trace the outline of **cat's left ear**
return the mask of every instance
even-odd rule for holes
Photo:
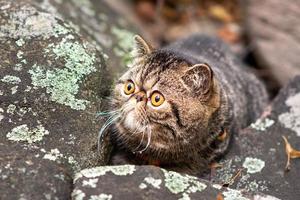
[[[134,47],[133,51],[134,55],[135,58],[140,59],[145,58],[145,56],[150,55],[153,50],[152,46],[147,43],[141,36],[137,35],[135,35],[134,38]]]
[[[204,63],[202,64],[197,64],[188,69],[181,78],[184,84],[189,91],[195,94],[200,95],[204,95],[208,93],[212,87],[213,83],[213,72],[209,65]]]

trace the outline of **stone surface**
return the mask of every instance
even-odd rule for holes
[[[296,149],[300,150],[300,134],[299,130],[300,110],[300,76],[297,76],[284,88],[281,91],[270,107],[268,107],[262,117],[234,138],[233,144],[227,156],[219,162],[223,165],[223,168],[218,169],[212,177],[212,181],[216,183],[226,183],[241,169],[242,171],[241,176],[238,177],[230,187],[237,189],[244,189],[247,191],[262,192],[266,194],[272,195],[278,198],[287,200],[298,199],[300,195],[300,186],[299,182],[300,176],[299,170],[300,162],[299,158],[291,160],[291,170],[286,173],[285,168],[287,157],[285,150],[285,145],[282,136],[286,136],[292,146]]]
[[[110,90],[110,84],[114,74],[125,68],[131,46],[132,33],[123,28],[128,25],[117,21],[116,14],[105,5],[87,0],[82,1],[36,0],[0,0],[0,128],[0,152],[1,168],[0,199],[65,199],[70,198],[73,174],[83,168],[106,163],[109,148],[103,144],[101,157],[97,151],[97,136],[103,121],[97,117],[97,114],[105,104],[103,98]],[[110,65],[108,73],[105,61]],[[109,42],[110,45],[105,46],[104,42]],[[100,30],[100,25],[107,27]]]
[[[285,1],[276,0],[270,1],[250,0],[246,6],[246,14],[245,19],[247,23],[246,32],[250,36],[251,43],[255,50],[256,56],[264,67],[268,67],[272,73],[282,85],[286,84],[296,74],[300,74],[300,61],[298,56],[300,53],[300,23],[299,19],[300,15],[300,1],[287,0]]]
[[[270,196],[259,194],[248,195],[241,191],[223,188],[219,185],[212,185],[207,181],[191,176],[161,169],[153,166],[144,166],[123,165],[119,166],[107,166],[85,169],[76,174],[74,182],[75,184],[72,194],[72,198],[77,200],[94,199],[103,199],[107,200],[114,199],[151,199],[155,200],[162,199],[169,200],[177,199],[181,200],[190,199],[199,199],[206,200],[217,199],[232,200],[242,200],[266,198],[270,198],[277,199]]]

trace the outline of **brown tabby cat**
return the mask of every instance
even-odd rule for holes
[[[216,157],[223,154],[226,150],[230,140],[231,134],[246,126],[260,114],[267,100],[265,89],[258,79],[240,64],[223,43],[215,38],[196,35],[183,40],[161,49],[155,50],[140,37],[136,35],[136,54],[133,66],[120,78],[115,87],[112,105],[112,116],[110,121],[117,128],[111,138],[116,147],[111,159],[111,164],[122,164],[126,163],[137,164],[152,164],[177,171],[189,173],[202,173]]]

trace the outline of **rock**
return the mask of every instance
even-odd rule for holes
[[[72,178],[69,170],[61,163],[53,162],[52,160],[42,159],[43,153],[34,148],[25,148],[18,145],[10,145],[0,143],[0,187],[1,199],[24,199],[69,199],[72,188]]]
[[[285,144],[282,136],[286,136],[288,140],[295,149],[300,149],[300,98],[300,76],[296,76],[286,87],[282,89],[277,97],[269,108],[264,112],[263,116],[235,137],[231,148],[228,154],[221,160],[222,168],[218,169],[211,179],[216,183],[227,183],[231,177],[237,174],[238,170],[242,170],[241,176],[238,177],[230,187],[237,189],[244,189],[249,192],[262,192],[266,194],[272,195],[278,198],[287,200],[298,199],[300,195],[300,186],[299,184],[300,174],[298,170],[300,163],[300,159],[293,159],[291,162],[291,170],[288,172],[284,171],[287,159],[285,148]]]
[[[72,186],[71,182],[73,174],[83,168],[107,163],[110,148],[107,139],[102,146],[100,157],[97,151],[97,136],[103,121],[96,116],[105,103],[102,97],[110,91],[110,84],[115,74],[124,68],[128,58],[128,51],[132,48],[129,39],[133,34],[124,29],[120,22],[115,22],[115,15],[104,4],[95,6],[89,0],[68,2],[56,0],[31,1],[23,0],[0,0],[0,125],[1,129],[0,140],[0,151],[1,168],[0,174],[2,181],[0,185],[1,199],[55,199],[69,199]],[[107,27],[98,33],[99,24]],[[111,67],[107,73],[106,59]],[[105,47],[104,43],[110,41],[110,45]],[[106,20],[104,24],[101,20]]]
[[[296,74],[300,74],[300,61],[298,57],[300,53],[300,24],[299,20],[300,14],[300,2],[291,0],[283,1],[277,0],[269,1],[250,0],[245,8],[247,13],[245,17],[247,26],[246,27],[246,33],[248,33],[256,55],[261,65],[269,68],[272,75],[283,85],[287,83]]]
[[[226,200],[233,199],[246,200],[250,198],[253,199],[272,197],[261,194],[248,195],[241,191],[224,188],[219,185],[212,185],[207,181],[191,176],[170,171],[167,171],[157,167],[151,166],[120,165],[122,166],[105,166],[85,169],[75,175],[75,186],[72,195],[72,199],[103,199],[107,200],[114,199],[166,199],[164,200],[173,199],[201,199],[205,200],[218,199],[222,199]]]

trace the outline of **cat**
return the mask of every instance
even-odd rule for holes
[[[211,162],[225,153],[228,148],[232,135],[248,125],[260,115],[267,102],[267,94],[264,86],[230,51],[226,45],[216,38],[202,35],[194,35],[159,49],[155,49],[139,36],[135,36],[135,54],[133,64],[118,80],[112,95],[110,124],[113,124],[113,130],[110,136],[115,148],[109,164],[135,164],[142,165],[147,164],[156,165],[171,170],[193,174],[200,174],[207,170]],[[107,123],[101,134],[108,125]]]

